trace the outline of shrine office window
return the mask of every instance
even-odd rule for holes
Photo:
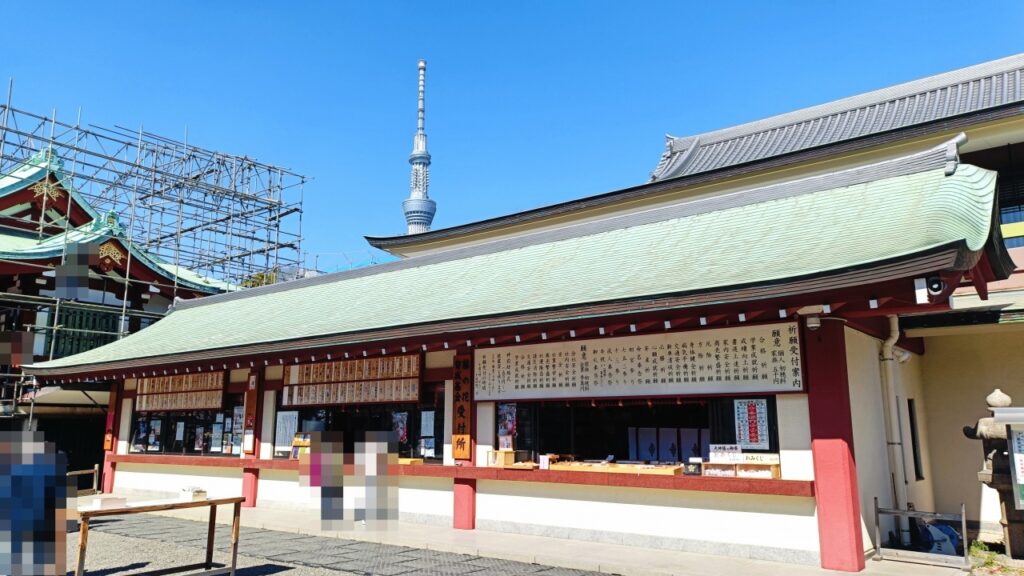
[[[998,180],[1000,221],[1004,228],[1004,239],[1007,248],[1024,247],[1024,168],[1009,173],[1001,172]]]
[[[908,399],[908,415],[911,439],[911,443],[915,475],[915,479],[920,481],[925,479],[921,453],[917,412],[916,407],[915,399]]]

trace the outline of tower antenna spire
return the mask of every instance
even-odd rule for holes
[[[419,74],[418,89],[418,115],[417,132],[421,134],[424,132],[425,106],[425,83],[426,61],[421,59],[418,63]]]
[[[425,117],[425,89],[426,61],[421,59],[418,63],[419,78],[418,83],[417,129],[414,139],[413,151],[409,158],[411,169],[410,196],[403,203],[403,210],[407,224],[407,234],[415,234],[429,231],[436,209],[436,203],[428,197],[429,177],[429,168],[431,161],[431,157],[427,149],[426,135],[424,131]]]

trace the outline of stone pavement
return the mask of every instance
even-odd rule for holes
[[[551,566],[569,569],[568,574],[619,574],[625,576],[693,576],[715,574],[754,576],[818,576],[837,573],[814,566],[798,565],[736,557],[729,557],[520,534],[492,532],[484,530],[457,530],[451,527],[400,522],[391,530],[338,532],[321,530],[317,512],[309,509],[259,508],[242,508],[242,526],[299,537],[314,536],[345,541],[357,540],[374,544],[452,554],[456,557],[477,557],[476,566],[486,562],[511,562],[510,566]],[[904,563],[868,561],[864,574],[875,576],[956,576],[964,574],[959,569],[924,566]],[[202,535],[208,513],[204,507],[155,513],[164,516],[203,522]],[[231,521],[231,507],[221,506],[217,514],[217,522],[226,523]]]
[[[598,573],[542,565],[378,543],[243,527],[240,535],[239,556],[248,559],[266,559],[270,565],[284,569],[289,565],[301,566],[343,574],[353,574],[379,576],[415,575],[520,576],[582,576]],[[191,562],[200,560],[206,545],[207,524],[201,522],[150,514],[137,514],[93,520],[90,532],[161,543],[151,547],[143,545],[154,559],[164,555],[164,545],[197,549]],[[87,574],[115,575],[140,568],[138,561],[124,565],[124,571],[96,565],[91,559],[97,542],[91,537],[89,554],[86,559]],[[219,524],[216,529],[217,561],[227,562],[230,547],[230,526]],[[258,563],[246,562],[252,566],[245,571],[250,574],[272,573],[278,570],[260,570]]]

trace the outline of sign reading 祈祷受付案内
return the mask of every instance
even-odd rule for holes
[[[770,324],[650,335],[479,349],[475,351],[474,380],[475,398],[482,401],[550,398],[638,396],[800,391],[803,387],[798,324],[794,323]]]

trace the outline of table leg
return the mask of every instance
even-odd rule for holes
[[[83,576],[84,572],[84,567],[85,561],[89,527],[89,519],[86,517],[82,517],[80,523],[80,539],[78,557],[75,576]]]
[[[233,516],[232,535],[231,564],[231,568],[230,572],[231,576],[235,576],[240,528],[240,517],[241,503],[237,501],[234,505]]]
[[[212,568],[215,535],[216,517],[217,506],[209,506],[210,510],[207,543],[207,548],[205,564],[207,571]]]

